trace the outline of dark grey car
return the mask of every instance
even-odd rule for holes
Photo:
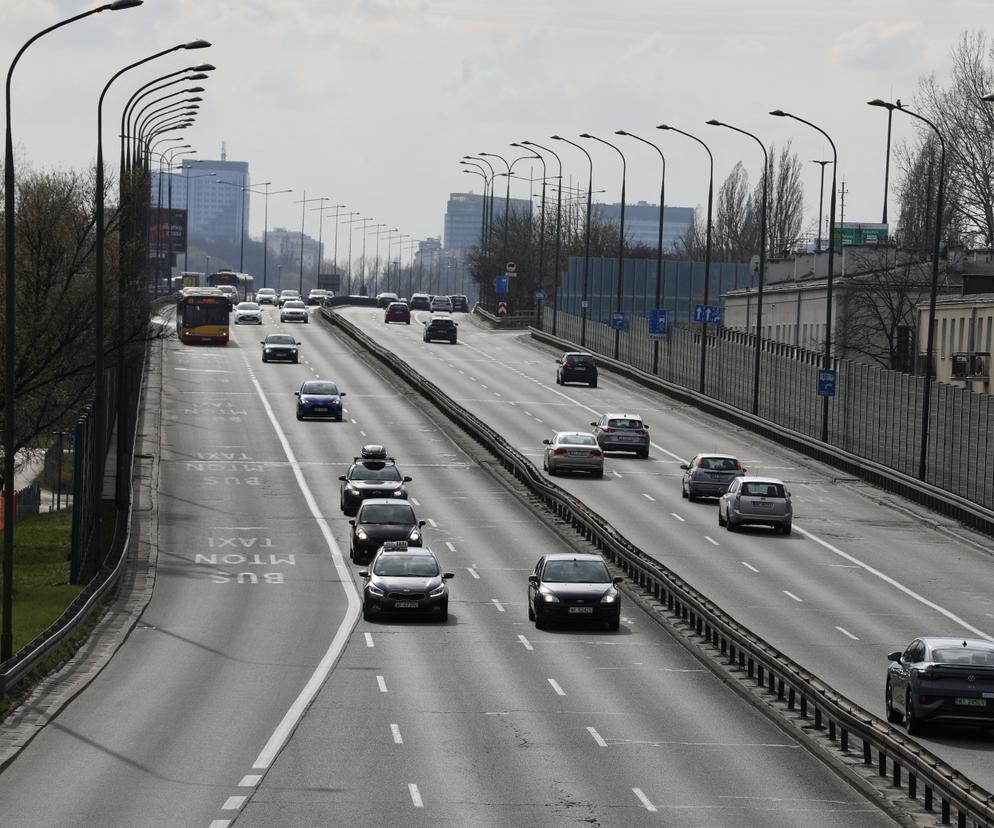
[[[298,363],[299,358],[298,347],[301,343],[295,340],[294,336],[283,334],[271,334],[259,343],[263,345],[262,362],[268,362],[276,360]]]
[[[718,454],[698,454],[689,463],[679,466],[684,472],[682,480],[682,496],[692,502],[703,496],[718,497],[726,492],[732,479],[736,477],[744,476],[747,471],[735,456]]]
[[[443,622],[447,620],[449,595],[447,581],[454,578],[454,573],[442,571],[433,552],[427,548],[411,548],[404,542],[385,543],[373,560],[369,568],[358,573],[365,581],[363,592],[363,617],[366,621],[385,614],[425,615]]]
[[[364,500],[359,507],[355,519],[348,521],[352,527],[350,547],[350,558],[354,562],[371,559],[374,553],[387,541],[406,541],[409,546],[422,546],[422,536],[421,529],[425,522],[417,520],[413,508],[407,501],[378,498]]]
[[[604,623],[611,630],[618,630],[620,626],[621,597],[616,585],[624,578],[612,577],[601,555],[587,553],[553,553],[541,557],[528,580],[528,616],[540,630],[550,621],[591,623]]]
[[[909,735],[919,735],[928,723],[960,724],[988,728],[994,727],[994,642],[981,639],[967,639],[956,637],[922,637],[914,640],[902,651],[889,653],[885,692],[885,708],[888,721],[896,724],[905,719]]]
[[[620,413],[606,413],[598,420],[591,422],[596,440],[603,451],[618,451],[635,452],[638,457],[646,459],[649,455],[650,438],[647,426],[638,413]]]

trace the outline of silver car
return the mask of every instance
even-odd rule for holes
[[[240,324],[249,323],[262,325],[262,307],[255,302],[241,302],[236,305],[234,316],[234,324]]]
[[[618,451],[635,452],[639,458],[648,458],[650,441],[648,427],[638,413],[605,413],[599,420],[591,422],[594,436],[602,451]]]
[[[309,320],[307,307],[301,299],[287,300],[283,305],[280,312],[280,321],[283,322],[291,321],[307,323]]]
[[[782,481],[772,478],[750,477],[736,477],[730,483],[727,491],[720,497],[718,507],[718,525],[726,527],[731,533],[744,525],[763,525],[772,527],[787,535],[791,534],[792,520],[792,506],[789,492]]]
[[[981,639],[966,639],[959,637],[920,637],[911,642],[904,651],[889,653],[885,693],[885,708],[888,721],[895,724],[905,720],[909,734],[918,736],[930,721],[994,728],[994,642]]]
[[[732,479],[736,477],[744,476],[747,471],[733,455],[709,454],[698,454],[690,462],[679,466],[684,472],[682,480],[682,497],[693,502],[699,497],[706,496],[720,497],[726,491]]]
[[[595,477],[602,477],[604,465],[603,452],[592,435],[584,432],[556,432],[552,438],[543,440],[545,446],[543,468],[553,475],[566,471],[588,471]]]

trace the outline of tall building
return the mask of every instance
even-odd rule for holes
[[[480,244],[485,196],[471,193],[451,193],[447,205],[444,221],[444,249],[454,251],[465,251]],[[511,198],[507,204],[509,212],[517,214],[526,214],[531,208],[531,202],[527,199]],[[504,198],[496,196],[493,200],[495,220],[503,221]]]
[[[630,241],[643,243],[655,249],[658,243],[659,205],[640,201],[634,204],[626,204],[625,213],[625,235]],[[684,207],[664,206],[664,223],[663,246],[664,252],[671,252],[687,231],[693,218],[694,208]],[[620,223],[621,207],[620,203],[613,204],[592,204],[592,213],[601,219]]]
[[[188,209],[188,233],[191,238],[222,241],[238,245],[243,231],[247,232],[249,224],[249,193],[239,188],[250,186],[248,162],[220,160],[191,160],[184,157],[181,174],[153,174],[151,198],[153,206],[159,206],[160,176],[162,187],[162,207],[166,207],[171,179],[172,203],[173,209]]]
[[[268,230],[266,242],[270,257],[292,263],[299,263],[301,255],[301,232],[277,227]],[[303,264],[305,273],[314,271],[321,255],[321,246],[316,239],[304,234],[303,239]]]

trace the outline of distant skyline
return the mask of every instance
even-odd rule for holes
[[[512,141],[533,140],[560,152],[566,177],[585,185],[588,163],[580,151],[548,137],[558,133],[585,146],[593,158],[595,199],[608,203],[620,200],[620,158],[606,146],[576,137],[586,131],[617,144],[628,158],[627,200],[658,202],[659,158],[650,148],[612,132],[622,128],[656,143],[668,157],[667,205],[694,206],[707,203],[707,155],[684,136],[654,129],[666,122],[706,140],[715,155],[715,189],[741,159],[754,186],[763,170],[758,146],[744,137],[703,123],[712,117],[747,130],[778,146],[790,138],[804,166],[805,232],[817,229],[819,167],[808,160],[831,158],[827,142],[805,125],[766,114],[779,107],[816,123],[833,136],[839,151],[839,179],[846,182],[846,220],[879,222],[882,207],[886,114],[865,105],[870,98],[913,100],[922,75],[948,80],[950,51],[964,31],[981,29],[992,8],[980,0],[896,0],[821,2],[781,0],[701,0],[693,5],[669,0],[569,0],[481,2],[474,0],[146,0],[144,7],[96,15],[43,38],[26,51],[13,77],[13,136],[20,168],[85,168],[95,157],[97,96],[110,75],[129,63],[180,42],[203,38],[215,44],[210,49],[175,53],[121,76],[105,101],[105,157],[116,167],[117,125],[123,103],[138,86],[159,75],[203,61],[215,64],[196,125],[183,134],[201,158],[219,160],[224,140],[229,160],[248,162],[252,181],[296,192],[269,198],[269,225],[300,229],[300,194],[327,197],[414,237],[440,236],[449,192],[481,192],[481,179],[462,173],[461,156],[486,151],[516,159]],[[0,64],[5,70],[23,41],[50,24],[95,5],[64,0],[4,0],[0,8]],[[894,115],[894,145],[915,134],[911,118]],[[262,236],[262,198],[252,196],[250,234]],[[514,180],[510,194],[527,198],[528,183]],[[888,213],[895,224],[900,209],[892,190]],[[514,171],[528,177],[528,161]],[[892,185],[900,178],[892,164]]]

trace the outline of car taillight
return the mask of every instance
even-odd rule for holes
[[[735,468],[736,470],[740,470],[743,468],[738,460],[735,460]]]
[[[599,457],[602,456],[602,451],[598,449],[593,449],[590,453],[591,456]]]
[[[573,367],[572,363],[568,362],[564,362],[562,367],[565,369],[570,369]]]
[[[553,454],[558,455],[565,455],[568,451],[564,448],[559,447],[561,448],[558,448],[554,449]]]
[[[927,704],[928,702],[928,696],[922,693],[919,697],[919,704]]]
[[[608,426],[604,426],[603,428],[602,426],[602,431],[606,433],[612,433],[616,430],[613,428]]]
[[[643,428],[641,428],[637,430],[637,434],[644,435],[648,434],[648,433],[647,429]]]

